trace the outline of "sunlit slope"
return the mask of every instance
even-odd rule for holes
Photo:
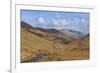
[[[48,49],[52,48],[51,44],[53,43],[45,39],[39,37],[29,32],[22,28],[21,31],[21,59],[24,60],[30,57],[31,58],[33,57],[30,55],[35,55],[36,51],[38,51],[38,49],[48,48]],[[32,52],[35,51],[35,53]],[[25,56],[26,54],[26,58]],[[28,55],[28,56],[27,57],[27,55]]]
[[[22,48],[33,49],[40,49],[46,47],[52,48],[51,47],[52,42],[49,41],[43,38],[37,36],[23,29],[20,31],[22,31],[21,36],[22,34],[21,38],[22,37],[21,41],[22,39]]]
[[[66,38],[65,40],[65,35],[64,34],[59,32],[59,31],[53,29],[51,30],[47,30],[47,31],[43,29],[37,28],[35,28],[25,23],[22,25],[21,26],[21,62],[40,62],[44,61],[42,62],[47,61],[59,61],[74,60],[85,60],[89,59],[89,48],[90,50],[89,43],[89,35],[88,35],[85,37],[81,39],[72,40],[69,36],[66,37]],[[45,54],[48,56],[45,58],[39,59],[38,60],[36,56],[39,54]],[[66,43],[66,41],[68,41],[68,39],[71,39],[69,42]]]

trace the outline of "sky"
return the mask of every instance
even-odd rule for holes
[[[53,28],[58,30],[65,29],[69,29],[82,32],[83,33],[88,34],[89,32],[90,17],[89,13],[79,12],[68,12],[54,11],[46,11],[32,10],[23,10],[23,8],[20,12],[21,21],[23,21],[33,26],[34,27],[38,27],[47,29],[51,29]]]

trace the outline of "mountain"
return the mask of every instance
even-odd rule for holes
[[[66,34],[72,35],[77,38],[82,38],[86,35],[85,34],[79,31],[77,31],[69,29],[61,29],[60,31]]]
[[[69,30],[67,31],[72,32],[78,35],[79,36],[84,36],[86,34],[81,33],[83,32],[73,30]]]
[[[89,37],[90,36],[89,32],[85,37]]]
[[[75,36],[68,33],[66,34],[58,30],[54,29],[49,29],[39,28],[33,27],[29,24],[25,22],[21,22],[21,56],[20,54],[21,59],[21,63],[32,62],[37,62],[41,61],[39,62],[52,61],[60,61],[75,60],[84,60],[89,59],[89,42],[88,35],[82,39],[76,39],[76,37]],[[38,59],[38,57],[40,57],[43,59]],[[44,59],[43,57],[44,55]]]
[[[29,24],[25,22],[22,21],[21,23],[21,27],[24,28],[37,30],[44,32],[51,33],[63,33],[59,31],[58,30],[51,28],[53,29],[46,29],[37,27],[33,27]]]
[[[23,21],[21,21],[21,27],[24,28],[29,29],[33,29],[33,27],[29,24]]]
[[[29,32],[33,34],[39,36],[37,37],[41,37],[45,39],[59,43],[64,43],[62,44],[67,43],[68,43],[68,42],[73,40],[77,38],[74,38],[72,35],[66,34],[58,30],[54,29],[46,29],[37,27],[33,27],[30,25],[24,22],[21,22],[21,27],[24,28]]]

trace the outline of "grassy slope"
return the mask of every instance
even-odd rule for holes
[[[21,62],[30,61],[31,63],[31,61],[36,55],[37,54],[39,53],[48,54],[48,57],[37,61],[53,61],[68,60],[76,60],[89,59],[89,39],[87,38],[80,40],[73,41],[69,43],[64,45],[65,44],[61,44],[57,43],[56,45],[53,41],[46,40],[45,38],[42,38],[31,33],[22,28],[21,31]],[[48,49],[43,49],[46,48]]]
[[[25,59],[26,61],[27,57],[29,58],[30,57],[31,59],[31,55],[35,54],[31,51],[38,51],[36,50],[41,49],[45,47],[49,48],[53,47],[51,46],[52,42],[49,41],[39,37],[33,34],[32,34],[24,29],[22,29],[21,32],[21,55],[22,53],[21,59],[24,60]],[[26,55],[26,57],[24,56],[22,55]],[[27,56],[28,55],[30,56]],[[24,57],[24,58],[23,59],[23,57]]]

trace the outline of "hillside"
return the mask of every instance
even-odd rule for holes
[[[84,37],[86,34],[85,34],[81,32],[69,29],[61,29],[60,31],[65,34],[67,34],[71,36],[76,39],[80,39]]]
[[[24,22],[21,22],[21,60],[22,64],[24,62],[35,62],[54,61],[58,61],[73,60],[82,60],[89,59],[89,39],[87,38],[80,39],[76,39],[70,35],[67,35],[55,29],[49,29],[37,28],[33,27],[30,25]]]

